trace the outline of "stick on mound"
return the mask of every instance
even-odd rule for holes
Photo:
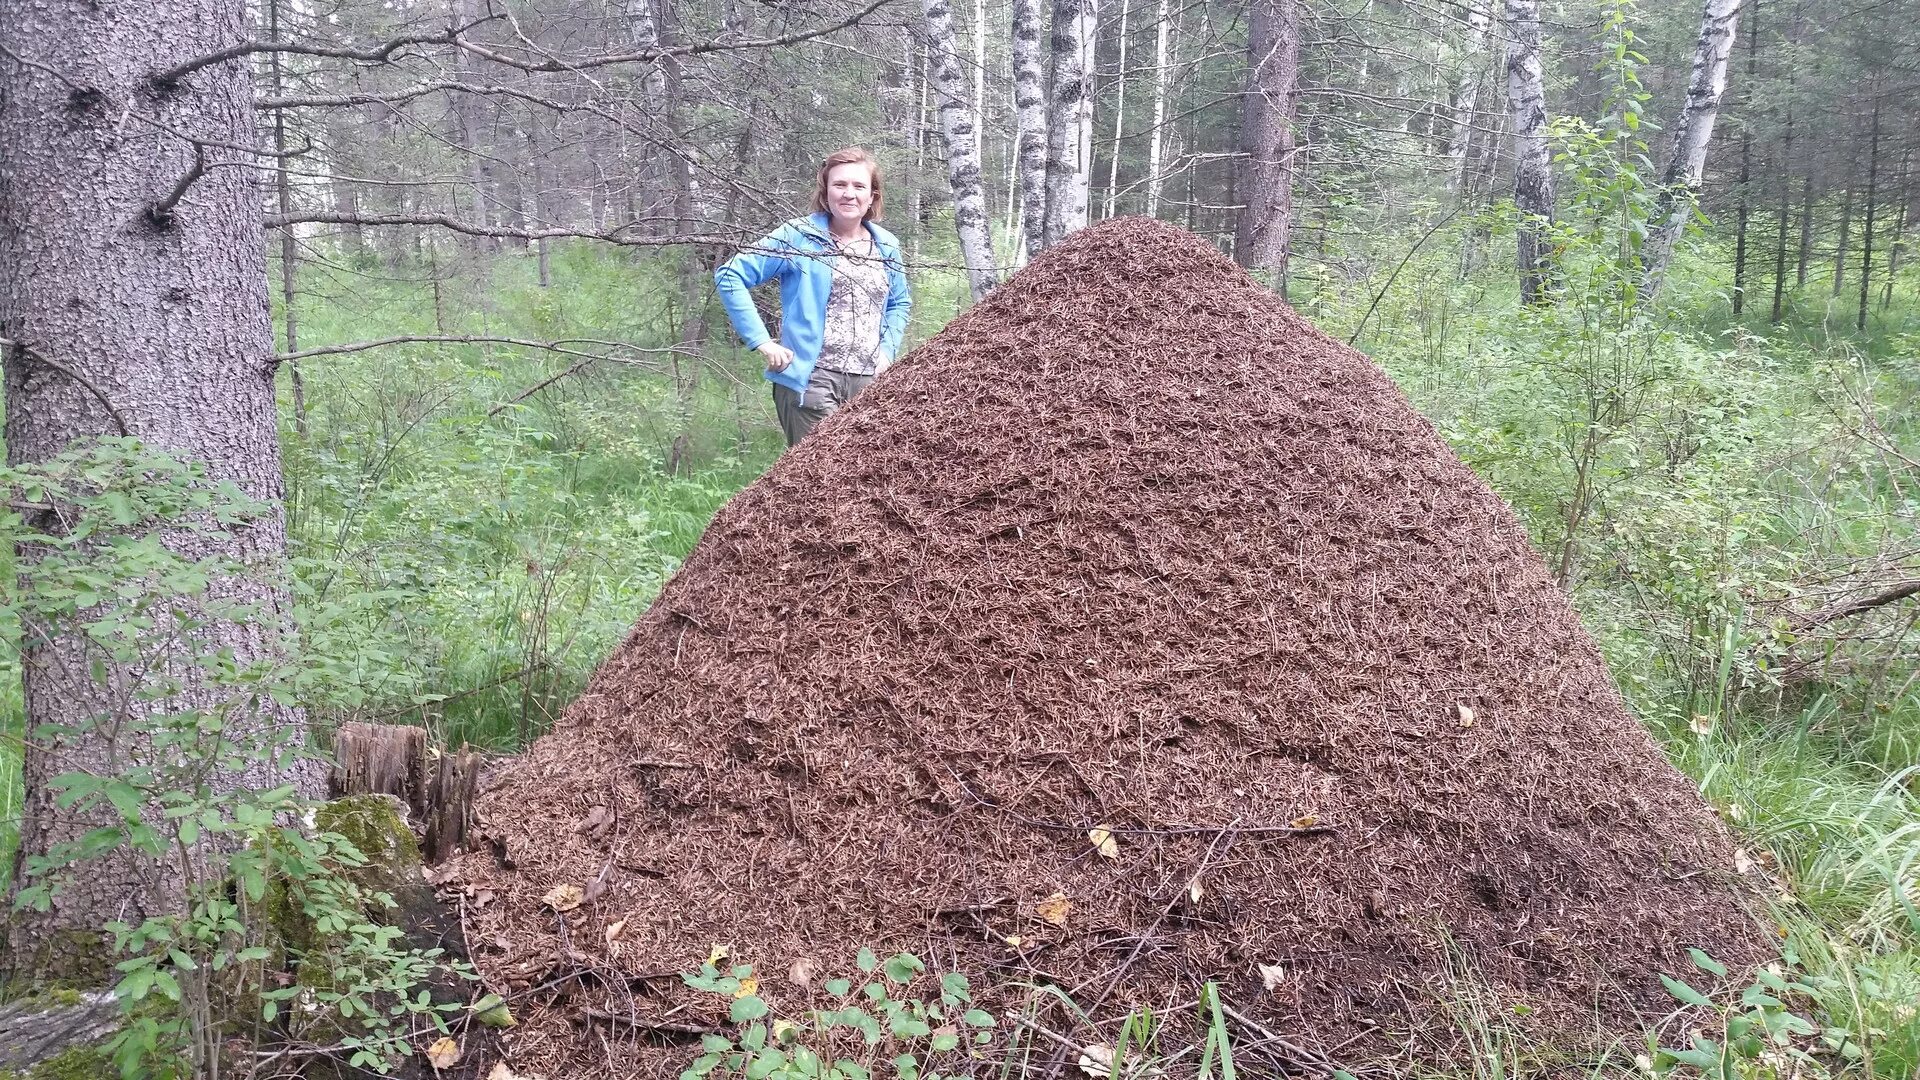
[[[1211,978],[1241,1014],[1326,1048],[1375,1032],[1347,1054],[1443,1024],[1462,977],[1541,1032],[1626,1028],[1666,1004],[1657,973],[1689,971],[1688,946],[1737,964],[1759,959],[1762,938],[1731,892],[1732,849],[1709,809],[1627,712],[1595,649],[1509,509],[1460,462],[1371,360],[1321,334],[1202,241],[1160,222],[1121,218],[1083,231],[1045,254],[898,366],[723,509],[680,571],[555,729],[502,775],[481,803],[506,857],[470,856],[461,872],[498,896],[481,914],[482,969],[500,984],[524,988],[592,967],[522,1038],[572,1038],[562,1017],[640,1011],[720,942],[770,976],[761,986],[778,1011],[805,1008],[811,992],[774,977],[802,959],[836,971],[859,945],[916,948],[984,982],[1051,981],[1103,1016],[1185,1000]],[[540,898],[571,883],[589,899],[561,917]]]

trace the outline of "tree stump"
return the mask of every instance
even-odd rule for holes
[[[371,794],[394,796],[407,808],[411,819],[422,832],[423,854],[428,866],[437,864],[467,844],[482,757],[464,746],[456,752],[433,747],[424,727],[353,722],[342,725],[335,737],[335,764],[329,781],[333,798]]]

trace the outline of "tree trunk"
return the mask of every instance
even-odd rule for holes
[[[1517,261],[1522,303],[1532,305],[1547,302],[1551,271],[1550,254],[1543,242],[1543,231],[1554,221],[1554,188],[1547,141],[1547,117],[1540,46],[1538,0],[1505,0],[1505,21],[1509,40],[1506,59],[1508,104],[1514,127],[1515,167],[1515,204],[1525,217],[1518,228]]]
[[[1011,38],[1017,130],[1021,229],[1027,254],[1035,255],[1047,245],[1046,222],[1049,141],[1046,91],[1041,43],[1041,9],[1038,0],[1012,0]]]
[[[279,228],[279,253],[285,350],[290,353],[298,351],[298,315],[296,307],[297,246],[293,226]],[[275,172],[276,203],[279,213],[284,216],[290,214],[292,206],[291,183],[287,162],[287,139],[285,109],[276,109],[273,116],[273,146],[277,156]],[[303,442],[308,436],[304,383],[298,360],[287,362],[296,432]],[[270,52],[268,56],[271,91],[276,98],[284,95],[285,85],[281,52]],[[267,0],[268,35],[270,40],[280,41],[280,0]]]
[[[1472,139],[1481,74],[1480,58],[1486,47],[1491,25],[1491,0],[1475,0],[1487,4],[1484,8],[1470,2],[1466,9],[1468,29],[1464,63],[1455,89],[1452,128],[1446,151],[1448,162],[1446,183],[1450,194],[1459,195],[1464,189],[1469,165],[1468,154]]]
[[[1749,189],[1751,181],[1752,131],[1757,118],[1754,99],[1757,82],[1759,11],[1756,1],[1749,21],[1747,83],[1743,104],[1744,115],[1739,118],[1741,131],[1739,189],[1737,196],[1735,274],[1732,296],[1732,312],[1736,317],[1743,312],[1746,289],[1746,270],[1751,204]]]
[[[0,335],[27,344],[5,358],[5,436],[10,464],[45,461],[76,443],[126,430],[156,450],[203,464],[211,480],[230,482],[272,511],[244,525],[174,531],[165,541],[183,557],[245,560],[258,574],[214,583],[221,598],[261,606],[252,624],[214,618],[187,643],[203,656],[223,647],[240,666],[272,661],[284,647],[288,608],[267,273],[254,157],[235,150],[258,139],[250,65],[242,59],[208,67],[162,93],[148,83],[151,73],[247,39],[247,8],[240,0],[180,0],[166,5],[15,5],[9,10],[8,45],[72,81],[10,62],[0,68]],[[99,685],[95,662],[122,693],[143,671],[106,662],[81,633],[65,627],[33,626],[21,657],[27,721],[20,855],[34,857],[121,817],[61,808],[48,781],[76,769],[107,775],[150,750],[92,722],[105,713],[209,706],[217,693],[196,668],[153,656],[182,682],[161,700],[131,706]],[[181,868],[116,853],[90,863],[82,879],[56,896],[48,913],[16,913],[11,959],[33,974],[57,977],[100,957],[101,927],[115,919],[134,924],[161,912],[181,880]],[[266,703],[230,722],[229,735],[304,729],[302,711]],[[130,110],[218,144],[200,147],[208,167],[164,214],[154,209],[196,167],[196,146],[128,115]],[[287,778],[266,762],[222,775],[236,787],[265,788]],[[319,774],[302,772],[291,779],[318,795]],[[30,580],[34,564],[23,557],[18,573]],[[48,724],[77,730],[50,736]]]
[[[937,94],[939,112],[946,145],[949,181],[953,196],[955,225],[973,299],[979,301],[997,282],[988,218],[985,209],[975,119],[967,101],[967,89],[955,42],[948,0],[923,0],[930,64],[929,76]]]
[[[1849,248],[1853,198],[1854,193],[1851,171],[1852,162],[1849,162],[1849,173],[1842,194],[1838,239],[1834,255],[1832,277],[1832,295],[1837,298],[1844,286],[1847,252]]]
[[[1811,251],[1814,207],[1816,201],[1813,170],[1809,168],[1807,176],[1803,178],[1798,229],[1798,245],[1796,271],[1796,289],[1805,288]]]
[[[1787,239],[1789,224],[1793,157],[1794,118],[1790,106],[1786,116],[1781,164],[1779,170],[1773,292],[1770,323],[1777,324],[1783,319],[1786,272]]]
[[[1901,185],[1896,222],[1888,249],[1887,269],[1882,288],[1881,308],[1883,312],[1890,308],[1894,286],[1906,244],[1906,233],[1911,205],[1911,171],[1910,166],[1911,148],[1902,151],[1901,166]]]
[[[1300,21],[1297,0],[1253,0],[1249,26],[1249,63],[1242,115],[1242,132],[1245,157],[1240,170],[1240,209],[1235,235],[1235,259],[1243,266],[1273,271],[1277,280],[1286,273],[1292,194],[1293,119],[1299,72]]]
[[[1109,175],[1103,217],[1108,218],[1115,216],[1117,206],[1119,169],[1123,136],[1126,82],[1127,35],[1131,0],[1122,0],[1117,41],[1116,82],[1113,137],[1110,149]]]
[[[1090,130],[1093,100],[1091,92],[1096,0],[1054,0],[1051,45],[1053,68],[1047,121],[1046,198],[1046,243],[1050,245],[1087,224],[1090,167],[1084,156],[1085,132]]]
[[[1662,179],[1662,189],[1654,217],[1654,225],[1643,247],[1644,273],[1643,295],[1650,300],[1658,292],[1671,257],[1674,244],[1690,217],[1726,82],[1727,63],[1734,42],[1741,0],[1705,0],[1686,98],[1676,124],[1672,155]]]
[[[1147,168],[1148,173],[1147,216],[1157,218],[1163,185],[1164,138],[1163,131],[1166,121],[1166,106],[1170,67],[1169,42],[1169,0],[1158,0],[1156,16],[1156,52],[1152,115]]]
[[[975,119],[975,151],[978,158],[983,161],[985,140],[984,132],[988,111],[986,92],[987,48],[987,17],[986,0],[975,0],[974,10],[973,37],[972,107]]]
[[[1862,252],[1858,310],[1856,330],[1865,333],[1868,315],[1872,271],[1875,216],[1877,205],[1877,182],[1881,129],[1881,96],[1875,86],[1870,125],[1870,144],[1865,213],[1862,234]]]
[[[450,95],[455,126],[455,144],[464,161],[467,182],[470,187],[470,217],[477,223],[485,225],[493,220],[492,176],[483,147],[481,109],[488,107],[482,95],[455,91]],[[450,14],[454,27],[466,27],[480,18],[480,0],[450,0]],[[481,81],[475,74],[473,57],[465,50],[458,50],[455,59],[456,76],[462,83],[476,83]],[[477,254],[496,250],[497,240],[463,235],[463,243]]]

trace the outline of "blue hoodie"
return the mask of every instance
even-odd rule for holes
[[[839,250],[830,235],[830,217],[823,212],[789,221],[753,247],[736,255],[715,272],[716,289],[732,324],[748,349],[755,349],[772,339],[749,294],[750,289],[776,277],[780,280],[781,308],[780,343],[794,352],[794,361],[781,372],[766,371],[765,377],[803,395],[822,348],[824,325],[832,280],[831,265]],[[912,306],[897,239],[888,231],[869,221],[866,228],[887,268],[890,287],[883,315],[880,348],[882,362],[889,362],[897,355]]]

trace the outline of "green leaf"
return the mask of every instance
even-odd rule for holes
[[[1688,952],[1695,966],[1702,970],[1718,977],[1725,977],[1728,973],[1728,969],[1722,964],[1700,949],[1689,947]]]
[[[887,978],[896,983],[905,984],[911,981],[915,974],[925,970],[925,965],[920,959],[909,953],[902,952],[888,959],[884,966],[884,972]]]
[[[755,1023],[750,1026],[740,1042],[742,1048],[752,1051],[758,1051],[766,1045],[768,1031],[764,1024]]]
[[[962,1021],[971,1026],[982,1028],[989,1028],[995,1026],[997,1020],[989,1013],[980,1009],[971,1009],[963,1014]]]
[[[702,1037],[703,1049],[709,1053],[723,1053],[733,1049],[733,1044],[728,1038],[715,1034],[707,1034]]]
[[[1659,977],[1670,995],[1682,1003],[1697,1006],[1711,1006],[1711,1000],[1699,991],[1682,981],[1663,974]]]
[[[948,1033],[934,1035],[930,1043],[930,1049],[935,1052],[944,1052],[953,1050],[958,1046],[959,1038],[956,1034]]]
[[[878,959],[870,948],[863,947],[858,951],[856,963],[859,970],[864,973],[872,973],[878,965]]]
[[[851,985],[849,979],[838,978],[825,982],[824,988],[829,995],[836,997],[845,997],[850,993]]]
[[[730,1020],[735,1023],[743,1023],[757,1020],[765,1016],[769,1010],[767,1004],[758,995],[749,995],[734,1000],[730,1009]]]

